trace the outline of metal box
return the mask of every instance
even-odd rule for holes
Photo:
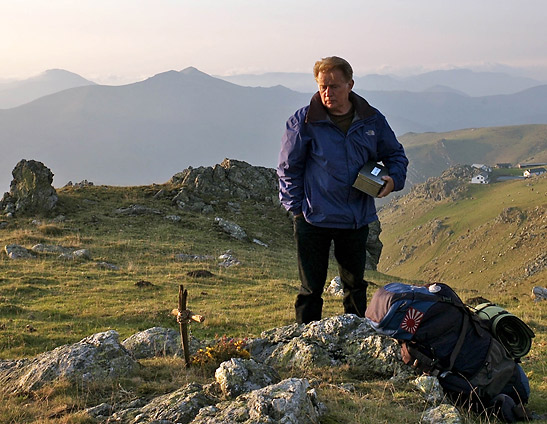
[[[368,161],[359,172],[353,186],[359,190],[368,194],[376,198],[384,185],[387,182],[381,179],[381,177],[389,175],[386,167],[376,162]]]

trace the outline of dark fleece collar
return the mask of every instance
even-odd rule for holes
[[[315,122],[329,119],[328,116],[327,109],[323,106],[319,92],[316,92],[310,102],[310,106],[306,116],[306,123]],[[355,109],[355,111],[360,119],[366,119],[376,114],[376,110],[370,106],[366,100],[352,91],[349,95],[349,98]]]

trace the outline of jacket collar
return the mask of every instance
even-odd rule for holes
[[[320,121],[329,120],[327,110],[323,105],[321,100],[320,93],[316,92],[312,98],[310,104],[306,117],[306,123],[310,123]],[[353,105],[356,113],[359,119],[366,119],[376,114],[376,110],[362,97],[351,91],[349,95],[349,99]]]

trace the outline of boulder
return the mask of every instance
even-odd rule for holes
[[[137,368],[138,364],[129,353],[119,342],[117,332],[113,330],[89,336],[74,344],[62,346],[31,359],[23,359],[15,361],[0,361],[0,384],[6,393],[27,393],[37,390],[46,384],[65,377],[70,381],[84,384],[102,381],[107,378],[115,378],[128,375]]]
[[[214,206],[220,201],[226,203],[228,209],[233,211],[233,206],[237,204],[236,199],[244,200],[250,199],[279,205],[277,176],[275,169],[253,166],[245,162],[226,158],[223,162],[212,167],[202,167],[194,168],[190,167],[172,177],[170,182],[180,188],[172,200],[180,209],[212,214]]]
[[[174,423],[189,424],[202,408],[215,404],[218,400],[207,392],[202,385],[195,383],[190,383],[184,387],[173,392],[155,398],[150,402],[144,405],[140,405],[141,402],[134,403],[125,407],[111,415],[108,419],[108,422],[119,422],[135,424],[162,423]],[[108,407],[103,406],[99,412],[94,409],[87,410],[88,414],[95,412],[97,419],[98,415],[109,411]]]
[[[226,398],[234,398],[238,395],[262,388],[280,381],[278,374],[273,368],[257,362],[253,359],[232,358],[231,360],[221,363],[215,374],[215,378]]]
[[[10,259],[19,259],[34,258],[35,256],[33,252],[29,250],[22,246],[14,244],[10,244],[5,246],[4,250],[7,255]]]
[[[295,324],[263,332],[260,338],[252,340],[249,345],[251,356],[275,368],[282,367],[294,367],[302,369],[325,366],[339,366],[343,364],[347,364],[365,369],[372,374],[389,378],[395,375],[406,375],[410,374],[409,368],[400,360],[400,347],[394,339],[378,335],[366,320],[351,314],[346,314],[327,318],[307,324]]]
[[[366,245],[366,262],[365,269],[370,270],[376,271],[380,258],[383,247],[383,243],[381,242],[379,237],[382,230],[381,225],[379,219],[368,224],[369,230]]]
[[[58,197],[56,192],[52,185],[53,179],[53,174],[50,169],[40,162],[32,160],[21,160],[12,171],[13,179],[10,186],[10,191],[6,193],[0,202],[0,208],[4,213],[30,215],[48,215],[56,206],[58,201]]]
[[[344,295],[342,284],[340,276],[335,276],[331,281],[329,285],[325,287],[325,292],[334,296],[339,297],[343,297]]]
[[[547,300],[547,288],[538,286],[537,286],[532,289],[532,296],[535,301],[540,301]]]
[[[426,424],[459,424],[463,423],[462,417],[456,407],[452,405],[448,404],[442,404],[438,406],[430,408],[426,410],[420,422]]]
[[[434,404],[438,404],[442,401],[444,397],[444,393],[439,381],[437,377],[426,375],[422,375],[413,380],[412,382],[420,392],[422,392],[427,402]]]
[[[266,423],[275,424],[297,424],[306,423],[313,424],[319,422],[321,408],[317,401],[315,390],[310,388],[309,382],[305,379],[289,378],[276,384],[238,396],[234,401],[222,402],[218,404],[201,409],[191,424],[233,424],[237,423],[248,424]]]
[[[216,217],[215,220],[216,225],[223,231],[230,236],[236,239],[241,241],[245,241],[250,240],[244,229],[237,224],[234,223],[219,217]]]
[[[158,327],[154,327],[135,334],[124,340],[122,344],[136,359],[151,358],[161,356],[171,356],[173,355],[182,356],[181,338],[179,333],[172,329]],[[194,338],[190,338],[190,344],[189,348],[190,354],[194,354],[201,346],[200,342]]]

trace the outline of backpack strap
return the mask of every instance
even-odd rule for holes
[[[468,313],[464,312],[463,317],[463,321],[461,330],[458,339],[450,357],[449,367],[448,370],[451,370],[453,367],[456,359],[463,345],[469,324],[469,317]]]

